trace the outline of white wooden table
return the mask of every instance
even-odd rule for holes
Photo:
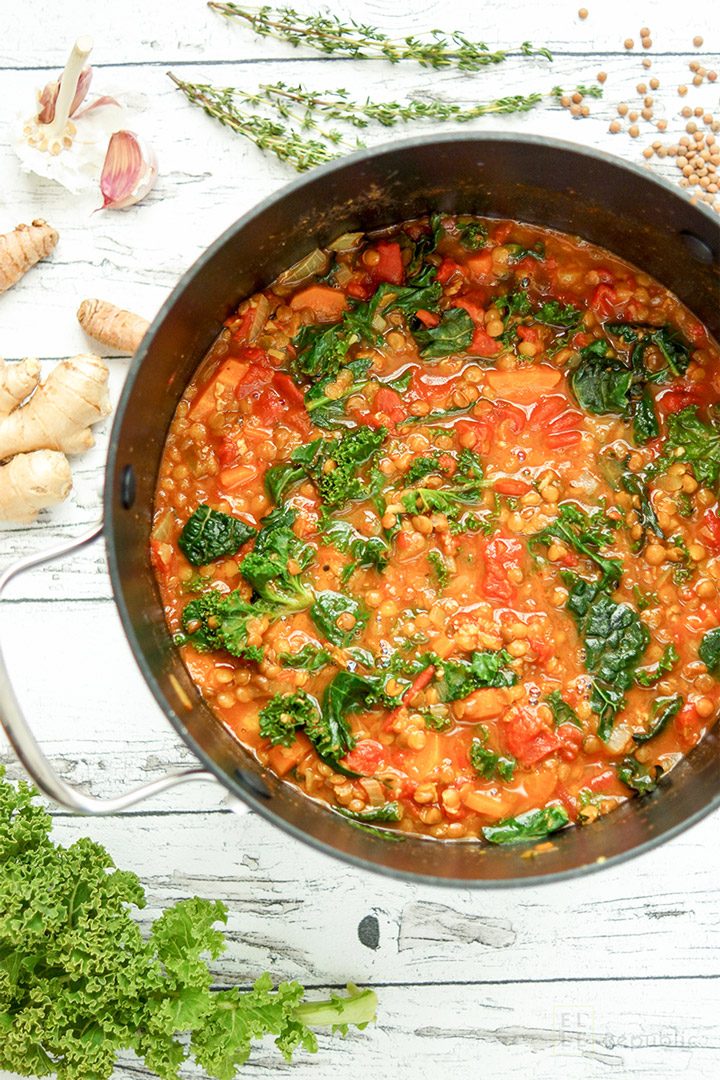
[[[173,899],[195,894],[224,900],[230,908],[230,948],[217,968],[218,984],[247,983],[265,969],[319,991],[351,979],[378,989],[378,1025],[348,1038],[320,1037],[320,1054],[284,1066],[271,1045],[259,1047],[245,1069],[250,1075],[335,1078],[342,1067],[355,1076],[432,1078],[449,1067],[456,1076],[549,1077],[715,1077],[720,1039],[720,857],[716,816],[641,860],[570,883],[533,890],[480,891],[435,889],[396,882],[347,867],[295,842],[254,815],[237,818],[224,805],[221,789],[203,783],[178,790],[119,818],[86,821],[56,812],[56,837],[66,842],[86,833],[107,845],[119,865],[137,870],[149,892],[145,923]],[[637,101],[636,83],[657,75],[656,118],[667,117],[674,140],[683,132],[677,114],[683,103],[718,110],[718,84],[693,88],[683,101],[676,85],[692,82],[687,61],[699,56],[707,68],[720,68],[720,26],[709,1],[684,12],[668,0],[594,5],[583,22],[570,0],[548,6],[525,0],[438,2],[333,4],[332,9],[398,33],[458,27],[492,45],[526,39],[552,47],[556,61],[512,61],[473,76],[320,58],[253,35],[209,12],[201,0],[127,0],[120,4],[6,0],[0,42],[0,232],[43,215],[61,232],[56,254],[0,299],[0,351],[8,360],[34,354],[50,363],[89,347],[74,320],[79,300],[95,294],[151,317],[184,270],[230,222],[295,174],[189,106],[165,76],[169,68],[188,79],[245,86],[278,79],[394,98],[406,92],[468,101],[591,81],[601,68],[608,73],[605,102],[591,103],[592,116],[576,122],[554,103],[520,116],[478,121],[477,129],[545,133],[606,149],[637,161],[656,132],[637,140],[607,132],[619,100]],[[193,760],[156,707],[131,657],[112,600],[101,543],[72,558],[24,576],[0,607],[0,630],[22,701],[55,764],[67,780],[98,796],[109,795]],[[125,212],[90,214],[93,204],[21,173],[9,145],[6,120],[63,64],[73,39],[82,32],[95,36],[96,90],[125,92],[160,159],[161,179],[146,203]],[[110,420],[99,428],[97,448],[74,462],[75,489],[69,501],[28,527],[0,527],[1,563],[80,532],[98,517]],[[357,927],[368,915],[377,921],[379,945],[362,944]],[[112,395],[117,400],[128,361],[110,356]],[[117,1077],[149,1075],[130,1057],[118,1063]],[[22,773],[6,743],[0,745],[11,778]],[[640,26],[652,30],[653,49],[640,50]],[[367,134],[369,144],[403,135],[381,130]],[[659,166],[674,180],[680,175],[667,157]],[[626,36],[637,42],[631,54],[622,47]],[[651,73],[640,66],[647,54],[654,60]],[[696,33],[706,38],[702,49],[692,48]]]

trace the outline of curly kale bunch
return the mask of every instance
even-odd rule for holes
[[[36,791],[22,781],[17,788],[5,781],[0,767],[0,1069],[39,1077],[56,1074],[59,1080],[107,1080],[113,1072],[118,1051],[131,1049],[164,1080],[177,1079],[180,1067],[191,1057],[213,1078],[231,1080],[249,1056],[253,1040],[271,1034],[287,1062],[298,1046],[315,1053],[318,1042],[308,1025],[325,1025],[345,1031],[350,1023],[363,1027],[375,1017],[376,994],[348,985],[348,997],[335,996],[324,1002],[301,1002],[304,990],[297,982],[283,982],[273,991],[269,974],[262,975],[251,990],[215,990],[207,959],[214,960],[226,949],[224,935],[214,924],[228,921],[224,904],[196,897],[176,903],[155,920],[145,939],[131,912],[146,905],[144,890],[135,874],[117,869],[105,848],[84,837],[66,849],[50,840],[51,818],[34,800]]]

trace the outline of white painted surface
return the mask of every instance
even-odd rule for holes
[[[106,844],[120,865],[135,869],[149,888],[146,921],[172,900],[195,893],[223,899],[231,907],[229,951],[217,965],[218,984],[246,983],[264,969],[318,989],[352,979],[379,989],[379,1024],[344,1041],[321,1037],[320,1053],[285,1067],[270,1046],[257,1049],[247,1073],[330,1080],[343,1069],[358,1077],[430,1079],[449,1066],[460,1080],[481,1075],[516,1078],[707,1077],[716,1075],[720,994],[720,865],[715,816],[659,850],[620,868],[565,885],[494,893],[434,889],[394,882],[343,866],[294,842],[253,815],[238,819],[223,808],[221,790],[204,784],[176,790],[125,817],[91,821],[56,815],[57,837],[67,841],[86,833]],[[230,222],[295,174],[190,107],[164,76],[168,67],[187,78],[252,88],[258,81],[283,80],[395,98],[407,93],[468,101],[591,81],[600,69],[608,72],[604,101],[591,103],[592,117],[576,122],[554,103],[520,116],[480,119],[472,128],[543,133],[594,146],[637,160],[656,132],[637,140],[607,132],[619,100],[638,102],[636,83],[657,75],[656,118],[667,117],[673,141],[683,132],[678,110],[684,103],[718,109],[718,85],[706,84],[680,99],[675,87],[692,81],[687,61],[699,55],[707,68],[720,68],[720,26],[709,2],[696,7],[689,18],[668,0],[631,4],[607,0],[581,22],[573,2],[548,6],[521,0],[445,5],[427,0],[387,7],[379,1],[331,5],[332,11],[382,26],[394,34],[459,27],[494,47],[526,38],[554,49],[556,61],[517,60],[471,75],[326,59],[255,36],[209,12],[201,0],[130,0],[112,7],[81,0],[4,4],[0,60],[0,232],[40,215],[62,234],[56,253],[0,300],[0,351],[9,360],[32,354],[51,361],[88,347],[73,314],[85,295],[99,295],[151,317],[187,267]],[[156,707],[132,659],[114,609],[101,542],[68,560],[29,573],[12,586],[0,611],[0,630],[20,696],[51,758],[66,779],[101,797],[192,761]],[[61,66],[76,34],[94,34],[97,90],[124,92],[137,113],[137,128],[154,143],[161,161],[161,181],[146,203],[120,214],[92,214],[93,202],[21,174],[8,142],[8,121],[31,92]],[[75,489],[68,503],[42,516],[33,527],[0,527],[0,564],[81,531],[98,516],[109,422],[98,427],[98,446],[74,464]],[[377,916],[381,941],[375,951],[360,943],[357,926],[366,915]],[[367,132],[369,145],[437,127],[430,125]],[[111,386],[116,401],[128,361],[113,358]],[[148,1075],[129,1058],[118,1065],[118,1079]],[[0,754],[12,777],[22,773],[4,742]],[[651,27],[653,50],[640,50],[639,28]],[[679,176],[669,159],[654,161],[666,176]],[[706,39],[701,51],[691,45],[695,33]],[[636,40],[632,54],[622,48],[628,35]],[[645,54],[654,60],[650,73],[640,66]]]

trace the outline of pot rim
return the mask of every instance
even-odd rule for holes
[[[498,878],[457,878],[397,869],[338,849],[275,814],[264,799],[220,770],[215,762],[185,731],[150,667],[138,638],[121,588],[117,549],[112,525],[118,494],[115,487],[118,462],[118,435],[131,399],[136,376],[144,362],[157,331],[183,291],[206,267],[232,236],[243,229],[249,222],[310,182],[329,177],[338,172],[386,154],[438,144],[467,143],[510,143],[561,150],[628,171],[646,184],[655,185],[682,202],[686,197],[674,184],[642,167],[608,152],[548,136],[503,131],[495,132],[457,132],[415,136],[356,151],[301,174],[250,208],[227,228],[185,271],[159,309],[130,365],[112,423],[104,488],[105,533],[108,563],[114,599],[135,660],[159,707],[188,748],[226,789],[276,827],[324,854],[361,869],[430,887],[443,886],[479,889],[508,889],[560,883],[626,862],[644,854],[696,824],[720,806],[720,789],[707,804],[685,819],[629,849],[563,870],[512,879]],[[693,208],[718,227],[717,217],[704,203],[696,203]],[[439,843],[432,838],[419,838],[428,843]],[[664,784],[658,790],[662,798]]]

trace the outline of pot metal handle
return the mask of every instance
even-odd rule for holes
[[[176,772],[136,788],[123,795],[108,799],[99,799],[77,791],[59,776],[45,755],[33,734],[14,693],[2,653],[0,648],[0,721],[18,757],[37,787],[58,804],[70,810],[84,814],[99,815],[116,813],[146,798],[159,794],[180,783],[193,780],[216,780],[212,773],[199,767]],[[52,561],[89,544],[103,533],[102,519],[84,534],[11,564],[0,576],[0,595],[13,577],[34,566]]]

